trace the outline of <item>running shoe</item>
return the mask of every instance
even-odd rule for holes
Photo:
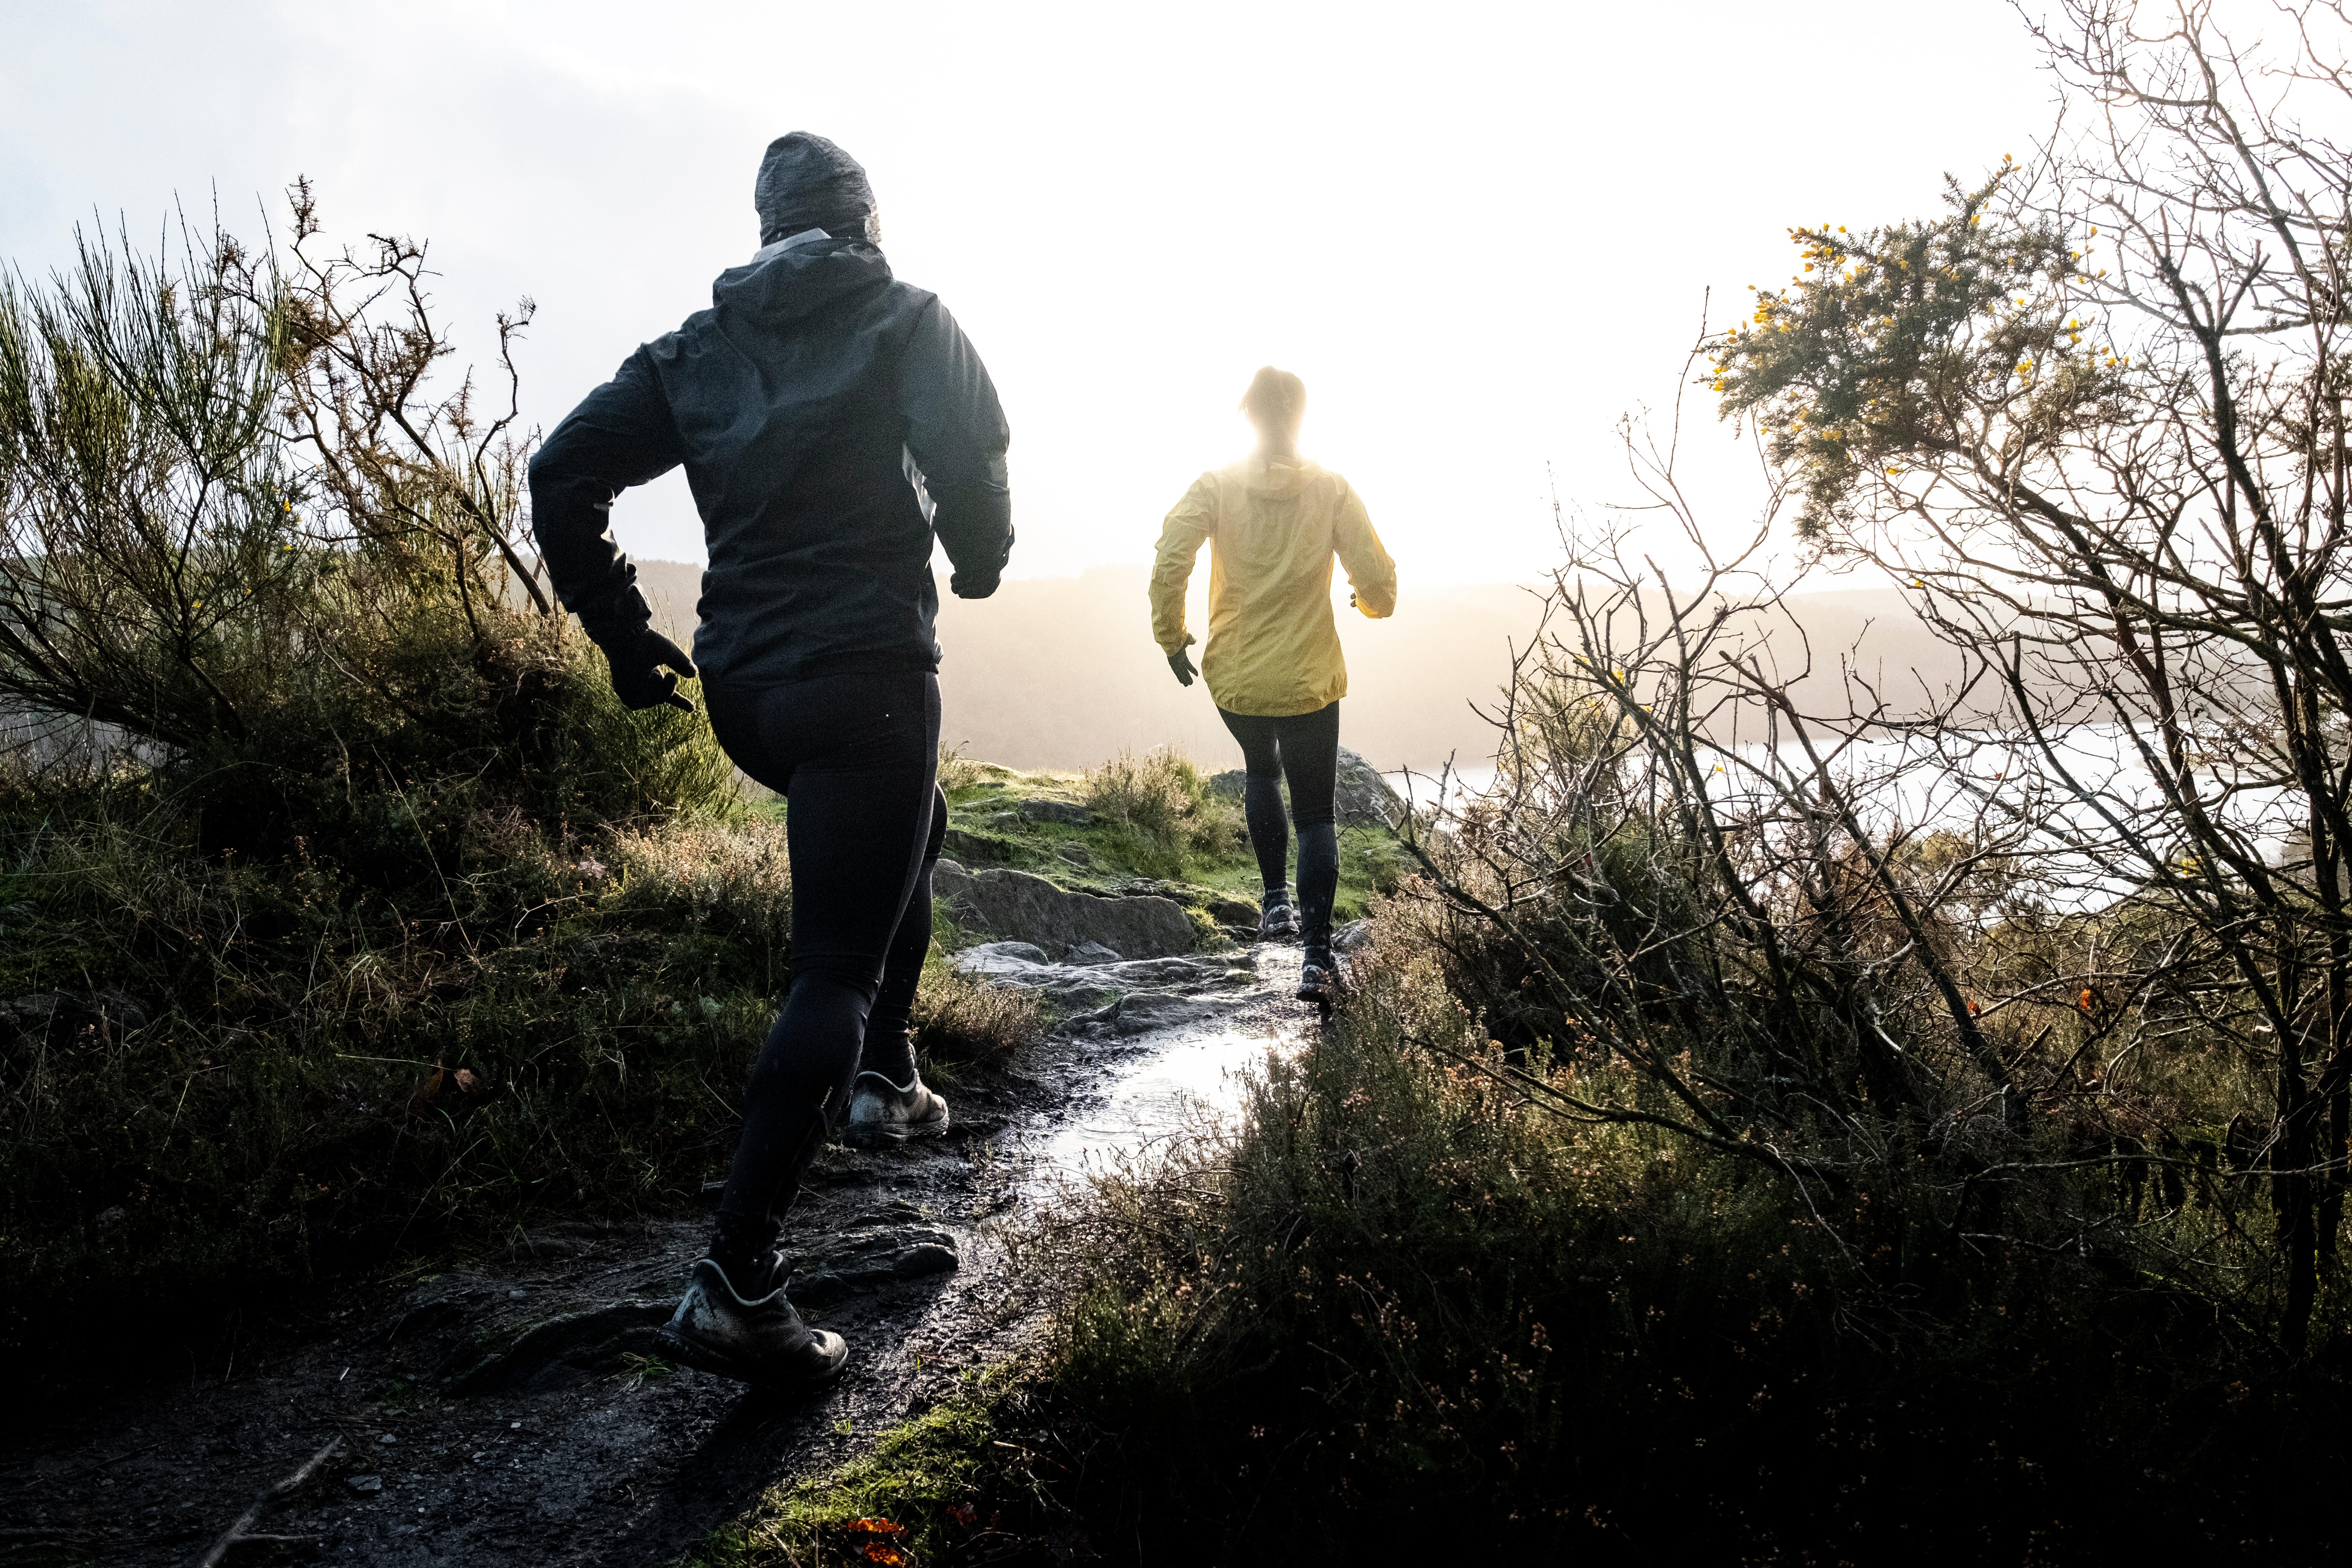
[[[950,1127],[950,1110],[944,1099],[921,1082],[919,1073],[902,1089],[878,1072],[860,1072],[853,1089],[853,1099],[844,1131],[845,1141],[859,1143],[943,1135]]]
[[[666,1348],[684,1364],[740,1382],[769,1386],[811,1387],[828,1382],[841,1371],[847,1355],[846,1342],[837,1334],[806,1326],[786,1296],[787,1273],[777,1258],[762,1268],[762,1285],[772,1285],[752,1301],[740,1296],[717,1261],[706,1257],[693,1265],[687,1291],[661,1337]]]
[[[1297,999],[1306,1002],[1313,1002],[1328,1006],[1337,1000],[1340,988],[1340,982],[1335,960],[1328,951],[1307,952],[1302,964]]]
[[[1270,898],[1263,909],[1259,923],[1260,939],[1271,939],[1296,935],[1300,928],[1296,908],[1284,898]]]

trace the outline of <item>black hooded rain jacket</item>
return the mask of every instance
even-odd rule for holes
[[[929,566],[934,531],[955,569],[950,586],[961,597],[992,593],[1013,542],[1004,457],[1010,431],[980,357],[936,296],[898,281],[875,246],[814,231],[772,245],[715,282],[712,307],[637,351],[558,426],[530,464],[534,531],[559,596],[601,644],[632,636],[651,618],[631,565],[607,530],[615,496],[683,464],[706,529],[709,554],[693,656],[708,681],[747,689],[846,669],[936,669],[936,592]]]

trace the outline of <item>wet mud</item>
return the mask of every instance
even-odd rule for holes
[[[1230,1072],[1303,1037],[1313,1013],[1295,1000],[1297,950],[1265,945],[1213,956],[1059,965],[1003,942],[965,955],[969,966],[1050,994],[1066,1022],[1016,1062],[968,1070],[948,1090],[955,1119],[950,1137],[873,1150],[835,1147],[822,1156],[787,1233],[797,1253],[792,1296],[810,1321],[845,1335],[853,1355],[841,1379],[818,1394],[786,1397],[661,1363],[656,1339],[708,1233],[701,1211],[626,1225],[582,1220],[531,1232],[499,1255],[422,1282],[348,1285],[304,1304],[302,1327],[239,1336],[222,1363],[106,1396],[0,1436],[0,1563],[198,1564],[263,1492],[334,1447],[299,1487],[258,1510],[248,1531],[310,1542],[243,1542],[226,1554],[229,1563],[646,1565],[672,1562],[781,1481],[820,1474],[951,1390],[963,1373],[1007,1356],[1036,1325],[1031,1295],[1008,1264],[997,1230],[1091,1163],[1137,1152],[1231,1099]]]

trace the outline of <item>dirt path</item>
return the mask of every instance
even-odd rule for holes
[[[961,1372],[1003,1355],[1031,1326],[988,1223],[1042,1197],[1050,1173],[1171,1131],[1191,1095],[1215,1096],[1223,1071],[1298,1033],[1308,1011],[1292,1000],[1297,951],[1268,946],[1228,955],[1082,966],[1042,964],[1034,950],[1000,942],[966,955],[966,963],[1086,1007],[1017,1065],[975,1072],[951,1089],[955,1137],[883,1152],[828,1151],[789,1233],[803,1248],[792,1294],[811,1321],[847,1336],[853,1359],[840,1382],[816,1397],[783,1399],[689,1371],[663,1374],[645,1361],[707,1233],[700,1214],[634,1226],[562,1224],[525,1237],[507,1255],[398,1292],[360,1287],[318,1305],[314,1327],[291,1342],[236,1345],[231,1365],[112,1396],[38,1428],[0,1436],[0,1562],[194,1566],[260,1492],[337,1439],[339,1452],[251,1529],[318,1539],[292,1559],[351,1564],[654,1564],[670,1562],[779,1480],[821,1471],[940,1394]],[[252,1543],[232,1552],[233,1564],[285,1560],[288,1549]]]

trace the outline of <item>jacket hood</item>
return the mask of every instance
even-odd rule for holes
[[[1300,493],[1310,480],[1322,472],[1318,464],[1303,457],[1270,459],[1255,456],[1247,460],[1245,481],[1250,494],[1271,498],[1293,497]]]
[[[816,227],[872,241],[877,238],[875,197],[864,168],[842,148],[826,138],[805,132],[794,132],[772,141],[765,151],[755,184],[754,200],[763,246],[804,228]]]
[[[848,293],[889,283],[894,276],[880,250],[861,240],[842,238],[814,241],[723,271],[713,284],[712,307],[722,314],[739,314],[757,321],[783,321],[815,312]]]

